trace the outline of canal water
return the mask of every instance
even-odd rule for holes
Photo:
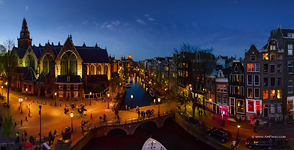
[[[171,119],[168,119],[162,128],[157,128],[154,122],[147,122],[140,125],[135,131],[134,135],[126,135],[125,131],[119,130],[113,130],[109,132],[107,136],[98,138],[94,138],[90,140],[82,150],[141,150],[146,140],[150,137],[154,138],[161,143],[169,150],[215,150],[214,148],[199,140],[198,140],[193,136],[187,132]]]
[[[148,91],[143,87],[145,87],[143,83],[139,80],[138,82],[137,79],[138,78],[132,78],[133,82],[131,84],[131,88],[126,88],[126,95],[120,109],[123,110],[125,110],[125,107],[126,105],[131,108],[135,108],[137,106],[141,107],[142,106],[146,106],[150,105],[153,101],[153,99],[150,95]],[[133,95],[133,98],[131,98],[131,95]],[[130,80],[130,79],[131,78],[127,79]]]

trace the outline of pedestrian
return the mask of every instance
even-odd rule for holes
[[[23,123],[22,119],[21,118],[21,127]]]
[[[103,114],[103,120],[106,121],[106,116],[107,115]]]
[[[52,132],[50,130],[49,135],[49,139],[48,142],[49,140],[49,145],[51,145],[52,137]]]
[[[140,118],[140,111],[137,111],[138,115],[138,118]]]
[[[16,126],[16,121],[15,123],[15,128]]]
[[[21,138],[22,142],[24,142],[24,133],[22,133]]]
[[[27,117],[26,115],[25,119],[28,123]]]
[[[92,112],[90,115],[90,119],[93,120],[92,116]]]
[[[128,106],[126,104],[125,109],[126,110],[128,110]]]
[[[56,136],[57,132],[55,128],[54,132],[54,136]]]
[[[25,142],[26,140],[27,132],[24,130]]]

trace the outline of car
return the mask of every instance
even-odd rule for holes
[[[246,147],[248,147],[250,149],[257,147],[262,147],[270,149],[272,149],[272,148],[277,146],[276,141],[274,138],[248,138],[246,142],[245,143]]]
[[[221,139],[222,142],[225,143],[230,139],[232,135],[231,136],[231,132],[225,129],[221,128],[211,127],[213,128],[208,129],[208,131],[207,131],[209,136],[213,136],[217,138]]]

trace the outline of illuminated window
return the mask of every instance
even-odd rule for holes
[[[186,77],[188,77],[188,71],[186,71]]]
[[[277,98],[280,99],[282,98],[282,90],[277,90]]]
[[[258,63],[248,63],[247,66],[247,71],[250,72],[259,72],[260,68],[260,64]]]
[[[239,91],[240,87],[239,86],[235,86],[235,94],[239,94],[238,95],[240,94],[240,89]]]
[[[248,111],[249,111],[253,112],[254,110],[254,101],[250,100],[248,102]]]
[[[293,45],[292,44],[288,44],[288,55],[293,55]]]
[[[263,70],[264,72],[268,72],[268,64],[264,64],[263,66]]]
[[[270,54],[270,60],[275,60],[275,54]]]
[[[74,91],[74,97],[77,98],[78,96],[78,91]]]
[[[270,45],[270,50],[276,50],[276,46],[274,45]]]
[[[242,100],[237,100],[237,112],[244,112],[244,101]]]
[[[61,83],[59,86],[59,90],[63,90],[63,85]]]
[[[249,94],[247,96],[251,98],[253,97],[253,92],[252,88],[248,88],[247,94]]]
[[[63,97],[63,91],[59,91],[59,95],[57,96],[62,97]]]
[[[271,90],[270,93],[270,99],[275,99],[275,97],[276,99],[275,90]]]
[[[268,99],[268,90],[263,90],[263,99]]]
[[[263,60],[268,60],[268,53],[264,53],[263,56]]]
[[[239,82],[239,75],[237,75],[239,74],[235,75],[235,81],[238,82]]]

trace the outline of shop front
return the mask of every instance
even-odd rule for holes
[[[253,120],[256,116],[259,117],[261,115],[262,111],[262,100],[248,99],[246,99],[246,112],[247,120],[249,120],[253,121]]]
[[[218,103],[217,108],[217,114],[219,115],[223,115],[228,116],[228,114],[229,110],[227,105],[219,105]]]

